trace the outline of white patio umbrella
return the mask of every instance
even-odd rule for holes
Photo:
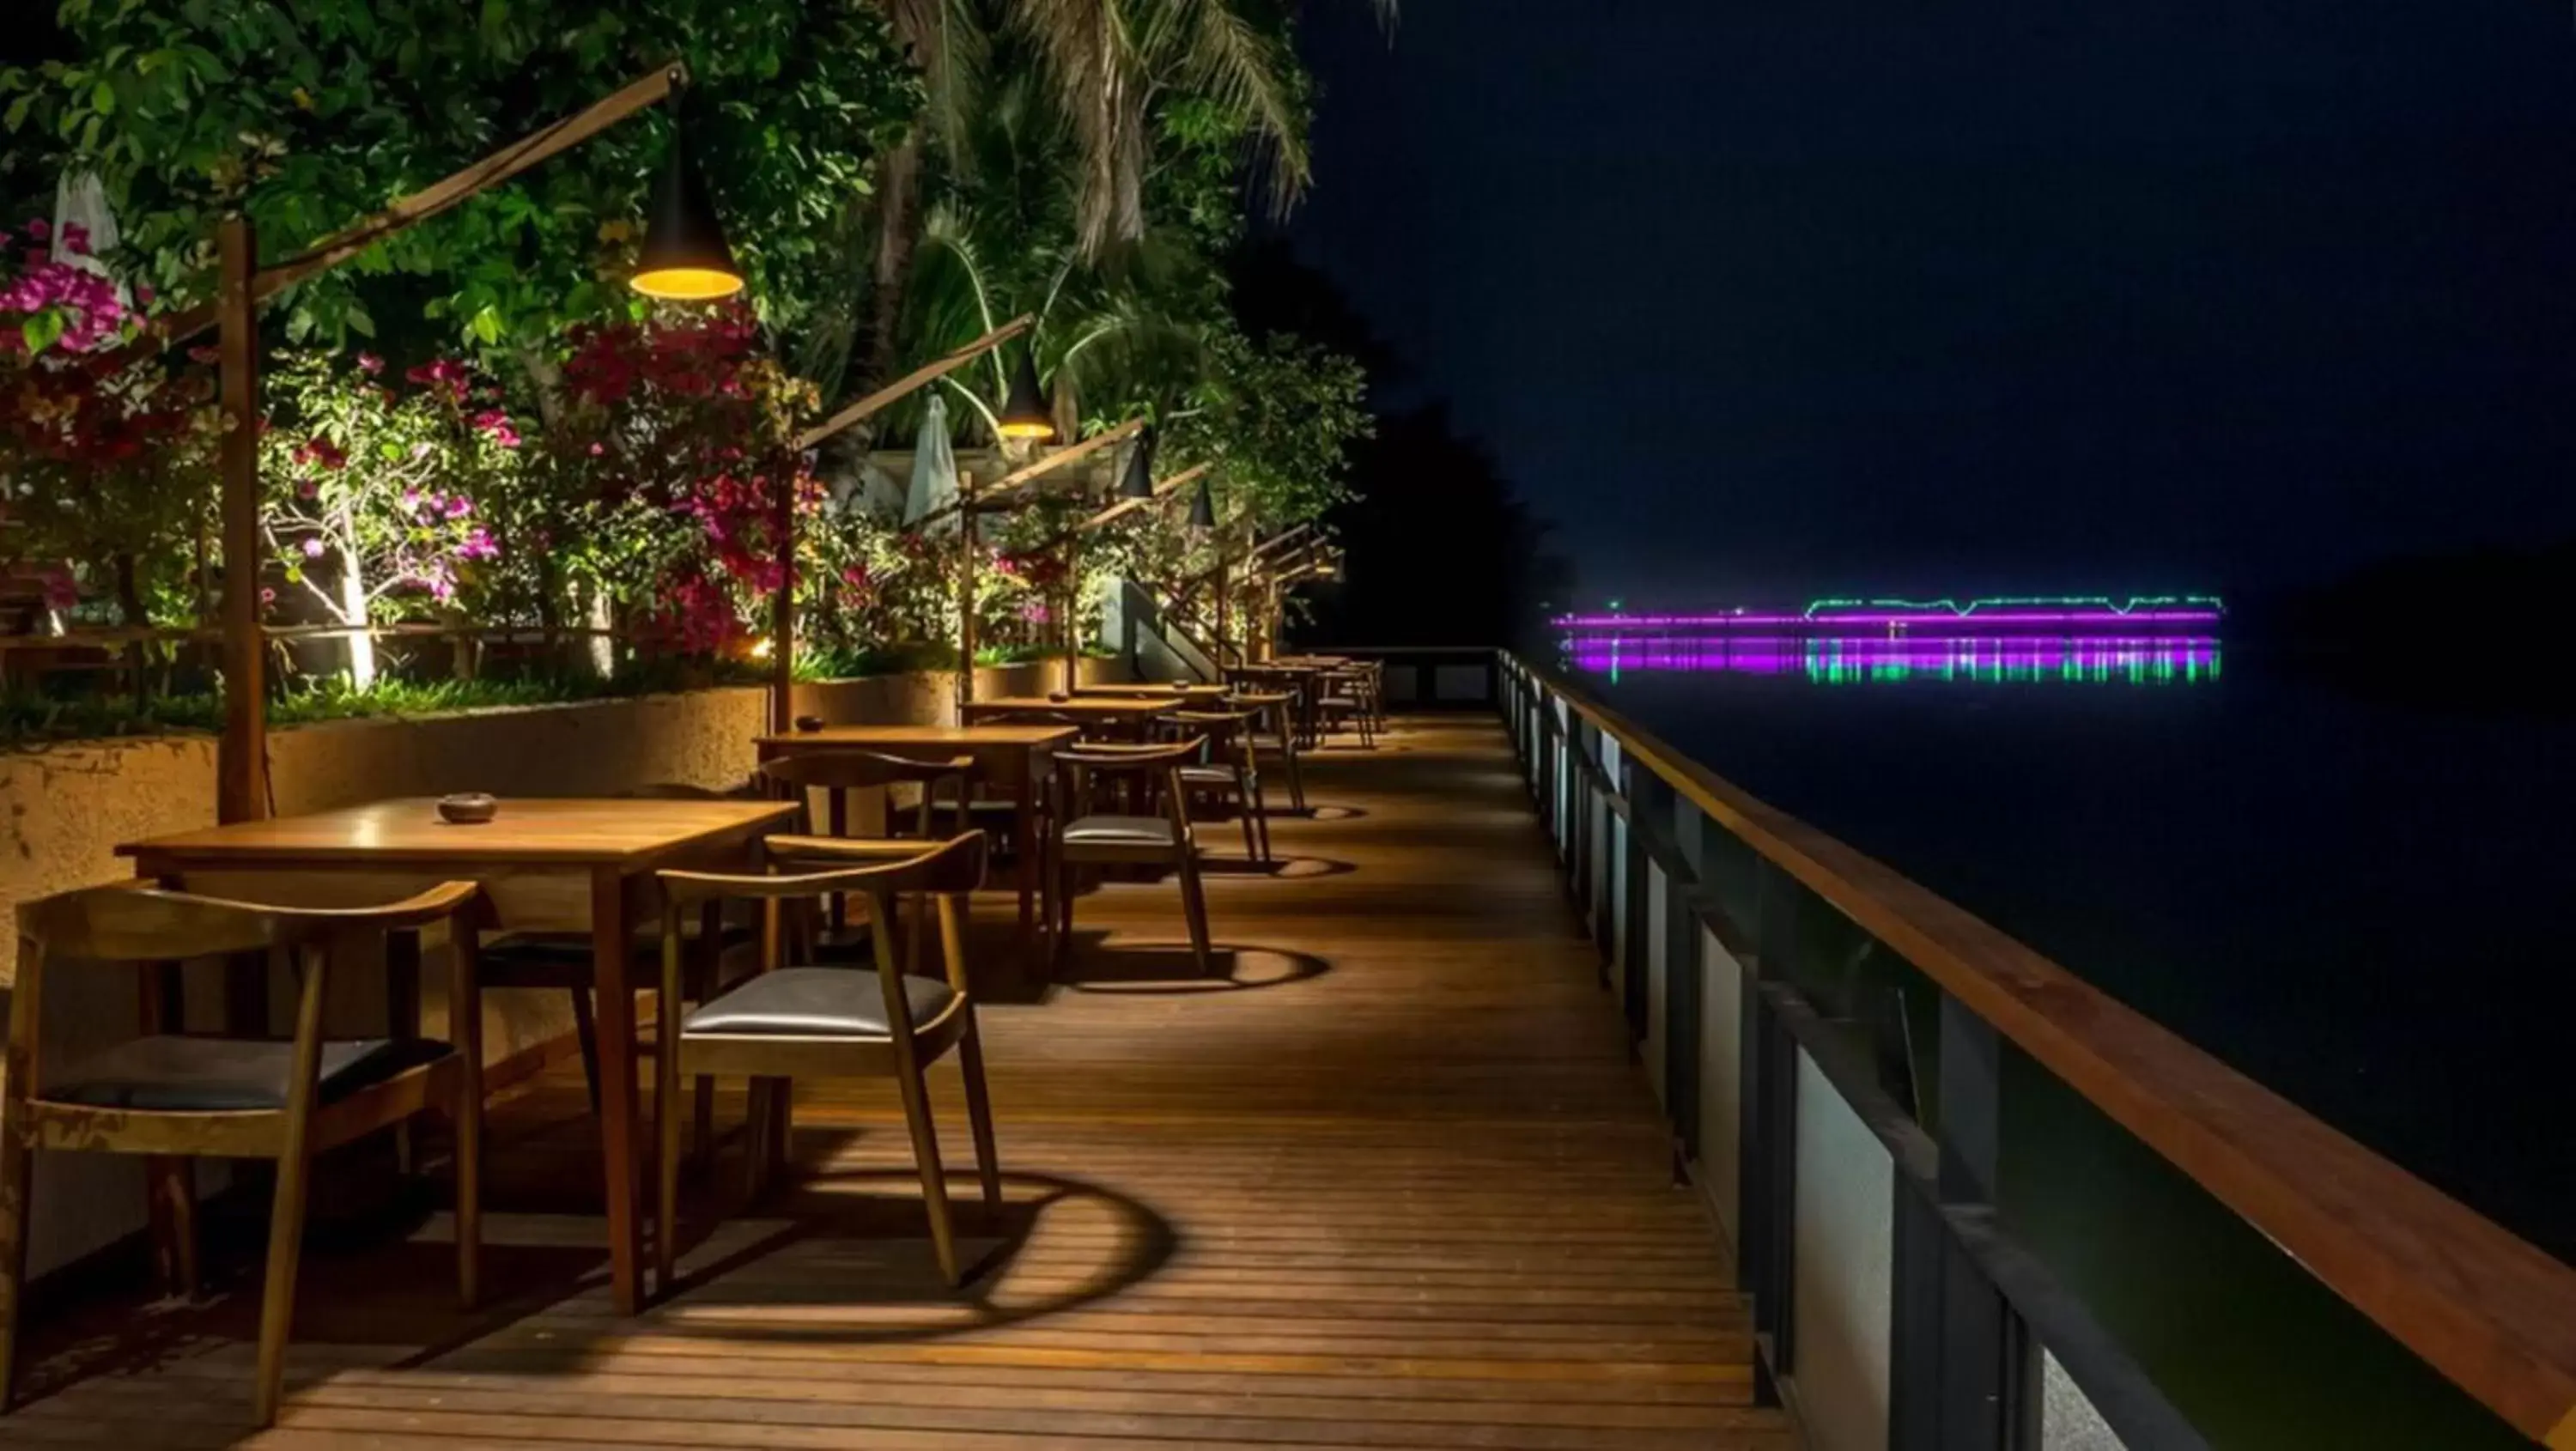
[[[956,462],[951,445],[948,415],[944,400],[935,394],[928,400],[926,413],[916,442],[911,479],[903,515],[905,528],[913,528],[935,515],[944,515],[933,527],[935,533],[955,528],[960,515],[950,510],[959,501],[960,491]]]

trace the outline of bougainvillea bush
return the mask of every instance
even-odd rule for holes
[[[139,626],[187,595],[209,508],[213,458],[221,427],[204,353],[174,355],[134,346],[152,300],[148,290],[130,294],[88,256],[85,236],[74,226],[58,237],[41,218],[0,232],[0,512],[13,526],[0,540],[12,563],[47,570],[61,607],[87,596],[113,600],[119,623]]]
[[[269,378],[272,425],[262,439],[262,475],[271,492],[262,509],[268,549],[298,600],[338,625],[361,626],[427,618],[488,603],[487,581],[503,551],[486,512],[492,501],[519,496],[523,439],[495,387],[452,359],[433,360],[392,381],[381,358],[362,352],[347,368],[320,354],[293,355],[274,367]],[[375,649],[367,636],[348,637],[349,676],[362,690],[376,681]]]
[[[800,428],[816,404],[812,386],[793,377],[761,347],[757,323],[746,308],[722,308],[576,329],[565,365],[557,420],[545,433],[545,463],[560,536],[541,542],[627,618],[661,625],[689,650],[729,652],[747,648],[784,569],[778,537],[781,504],[794,508],[801,524],[819,514],[825,492],[796,445]]]

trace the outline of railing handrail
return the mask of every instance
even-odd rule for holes
[[[2020,1049],[2280,1247],[2322,1283],[2508,1423],[2551,1448],[2576,1448],[2576,1271],[1929,889],[1739,788],[1597,700],[1556,670],[1508,651],[1502,652],[1681,796],[1899,955]]]

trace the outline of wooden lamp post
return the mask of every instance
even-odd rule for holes
[[[257,307],[284,288],[350,260],[385,239],[429,219],[672,96],[686,83],[685,70],[676,64],[653,71],[585,109],[536,132],[283,261],[262,267],[250,220],[237,214],[218,223],[216,302],[175,316],[159,330],[165,343],[176,343],[212,327],[218,330],[219,400],[226,424],[219,457],[220,509],[225,566],[221,610],[225,719],[218,760],[218,819],[228,822],[262,819],[270,812],[266,754],[265,643],[260,604],[262,543],[259,526],[258,437],[261,422]],[[632,284],[649,296],[704,300],[730,295],[742,285],[693,164],[675,135],[671,161],[656,191],[644,254]]]

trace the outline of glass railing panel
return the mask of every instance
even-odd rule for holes
[[[1798,1055],[1795,1126],[1795,1212],[1790,1325],[1792,1378],[1811,1451],[1881,1451],[1888,1445],[1894,1219],[1894,1165],[1885,1148],[1802,1049]]]
[[[2006,1044],[2002,1059],[2002,1156],[1999,1207],[2007,1231],[2046,1266],[2214,1448],[2334,1447],[2341,1451],[2501,1451],[2530,1444],[2301,1269],[2265,1237],[2017,1049]]]

